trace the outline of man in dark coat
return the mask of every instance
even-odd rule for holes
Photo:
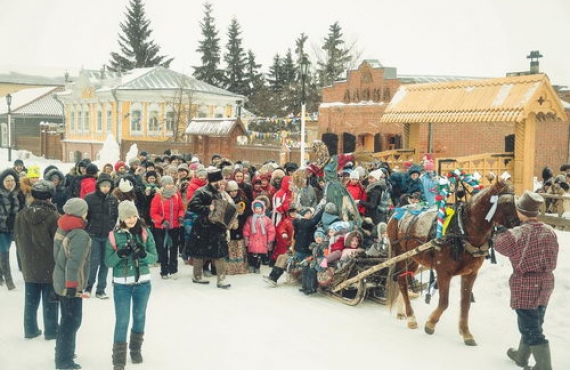
[[[223,226],[210,222],[208,217],[214,206],[211,202],[215,199],[223,199],[220,190],[220,181],[223,179],[221,170],[217,169],[208,171],[208,184],[197,189],[192,198],[188,204],[188,210],[195,213],[197,217],[190,236],[188,254],[194,259],[193,264],[193,282],[208,285],[209,281],[203,279],[203,263],[205,259],[213,259],[217,273],[217,288],[228,289],[231,285],[225,281],[225,270],[226,272],[225,260],[228,256],[228,244],[226,230]]]
[[[58,306],[52,286],[52,276],[55,264],[53,253],[53,240],[56,231],[59,214],[50,200],[55,192],[54,184],[45,180],[40,180],[33,185],[31,192],[33,200],[30,206],[17,213],[14,229],[16,245],[20,259],[25,283],[24,335],[28,340],[39,336],[43,333],[38,327],[37,312],[41,300],[43,311],[44,335],[46,340],[56,339],[58,323]]]

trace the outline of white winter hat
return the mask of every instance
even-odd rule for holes
[[[124,193],[129,192],[133,189],[134,185],[129,180],[125,178],[121,178],[119,182],[119,186],[120,191]]]
[[[352,179],[358,179],[356,180],[360,179],[360,175],[359,171],[355,169],[350,172],[349,178]]]
[[[368,176],[368,177],[372,177],[376,179],[376,181],[380,180],[380,178],[384,177],[384,174],[382,170],[378,169],[377,170],[371,171]]]

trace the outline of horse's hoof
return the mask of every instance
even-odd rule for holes
[[[418,327],[418,326],[417,322],[408,322],[407,325],[408,328],[411,329],[417,329]]]
[[[426,324],[424,328],[425,332],[430,335],[433,335],[435,332],[435,328]]]
[[[406,320],[407,316],[404,314],[397,314],[397,319],[400,320]]]
[[[464,338],[464,341],[465,345],[470,346],[477,346],[477,345],[476,341],[472,338]]]

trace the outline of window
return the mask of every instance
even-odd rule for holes
[[[75,112],[72,110],[70,113],[70,132],[74,133],[76,124],[75,120],[76,118],[75,116]]]
[[[89,133],[89,128],[90,124],[89,119],[90,121],[90,117],[89,112],[87,107],[84,113],[83,129],[84,133]]]
[[[101,109],[99,108],[97,112],[97,132],[102,132],[103,130],[103,113]]]
[[[173,131],[174,123],[174,111],[171,110],[166,112],[166,118],[165,122],[166,134],[168,135],[172,135]]]
[[[224,112],[225,110],[223,106],[216,106],[215,111],[214,117],[217,118],[223,118],[224,116]]]
[[[113,121],[112,118],[113,116],[112,107],[111,105],[107,108],[106,117],[106,129],[107,133],[112,133],[112,125]]]
[[[78,113],[77,120],[77,132],[81,133],[83,129],[83,111],[79,111]]]
[[[200,105],[198,109],[198,117],[200,118],[204,118],[208,116],[207,110],[207,106],[203,105]]]
[[[142,115],[142,109],[141,105],[137,103],[138,104],[134,104],[131,106],[130,119],[130,128],[131,134],[142,134],[142,121],[141,123]]]
[[[151,104],[149,108],[148,115],[148,131],[149,135],[157,135],[161,133],[162,129],[161,124],[159,120],[159,106],[156,104]]]

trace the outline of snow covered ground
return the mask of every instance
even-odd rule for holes
[[[518,343],[516,316],[509,306],[508,280],[511,270],[508,260],[498,254],[498,265],[485,262],[474,288],[476,300],[471,309],[470,327],[478,343],[477,347],[466,347],[458,333],[459,297],[459,279],[453,279],[450,306],[431,337],[423,332],[423,324],[436,303],[437,295],[428,306],[422,297],[413,301],[421,329],[409,330],[387,307],[366,301],[353,308],[319,294],[308,297],[299,292],[297,286],[280,283],[277,288],[270,288],[256,274],[229,276],[231,290],[216,289],[215,284],[204,286],[191,283],[191,267],[180,264],[180,280],[160,280],[158,268],[153,268],[153,289],[147,313],[146,337],[143,347],[144,363],[139,365],[126,364],[128,369],[164,369],[185,368],[198,370],[207,369],[360,369],[385,368],[434,370],[447,369],[476,370],[513,370],[518,368],[505,356],[506,349]],[[22,275],[17,271],[14,245],[10,251],[16,290],[0,289],[0,370],[38,370],[54,368],[54,341],[45,341],[42,336],[31,340],[23,339],[23,321],[24,291]],[[560,252],[556,272],[556,286],[546,315],[545,332],[551,343],[554,370],[570,370],[570,267],[570,232],[559,232]],[[77,361],[86,369],[110,369],[114,315],[112,298],[106,301],[92,298],[84,301],[83,322],[77,337]],[[36,163],[45,168],[49,162],[42,159],[29,159],[25,165]],[[0,169],[8,166],[6,153],[0,150]],[[263,267],[262,274],[268,274],[268,267]],[[112,297],[112,286],[106,291]],[[64,164],[64,172],[72,165]]]

